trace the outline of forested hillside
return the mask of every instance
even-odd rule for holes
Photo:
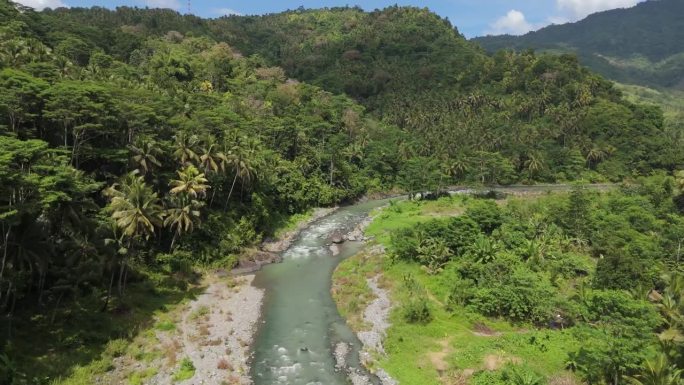
[[[383,121],[397,125],[413,135],[410,142],[402,143],[401,152],[421,157],[426,156],[448,159],[447,168],[466,179],[501,183],[524,180],[558,180],[579,178],[585,165],[617,179],[644,167],[670,167],[680,161],[654,150],[673,142],[663,129],[659,111],[625,103],[611,84],[579,66],[575,57],[500,52],[490,58],[464,39],[449,23],[424,9],[394,7],[368,14],[354,8],[291,12],[261,17],[231,17],[214,21],[216,34],[223,34],[237,46],[281,65],[291,75],[329,89],[347,93],[363,103]],[[640,142],[636,147],[652,149],[640,154],[631,151],[633,140]],[[425,160],[420,167],[430,169]]]
[[[166,285],[183,285],[193,265],[231,267],[243,251],[274,231],[288,216],[315,207],[350,201],[370,191],[437,189],[455,183],[499,184],[568,181],[613,181],[662,169],[670,172],[683,163],[681,142],[664,127],[661,109],[628,102],[609,82],[581,67],[575,57],[503,52],[490,57],[460,36],[450,24],[424,9],[394,7],[370,13],[354,8],[296,11],[261,17],[236,17],[208,20],[164,10],[79,8],[36,12],[3,0],[0,4],[0,254],[0,307],[4,315],[0,373],[11,380],[46,382],[70,366],[49,363],[77,345],[102,345],[110,336],[66,332],[83,320],[102,320],[94,315],[127,314],[137,305],[125,296],[132,283],[155,279],[154,296]],[[12,338],[19,324],[25,337],[38,330],[57,345],[39,364],[32,360],[36,351]],[[112,334],[125,335],[127,326],[110,324]],[[31,367],[41,379],[24,377]]]
[[[653,86],[680,88],[684,87],[684,20],[681,16],[684,12],[684,2],[677,0],[650,0],[628,9],[617,9],[594,14],[579,22],[560,25],[553,25],[522,36],[490,36],[473,39],[491,53],[504,48],[523,50],[530,48],[556,52],[575,52],[580,58],[582,63],[609,78],[622,82]]]

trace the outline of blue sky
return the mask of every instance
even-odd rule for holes
[[[604,10],[632,6],[642,0],[461,0],[435,0],[419,1],[379,0],[365,1],[343,0],[257,0],[245,1],[223,0],[192,0],[192,13],[205,17],[216,17],[229,13],[246,15],[276,12],[299,7],[314,8],[350,5],[358,5],[367,10],[371,10],[396,4],[427,7],[444,17],[448,17],[459,30],[468,37],[503,33],[520,34],[537,29],[552,23],[561,23],[578,20],[591,13]],[[187,12],[187,0],[106,0],[102,1],[84,0],[13,0],[38,9],[46,7],[71,6],[103,6],[111,8],[122,5],[172,8],[182,12]]]

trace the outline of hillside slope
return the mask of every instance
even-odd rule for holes
[[[629,9],[618,9],[597,13],[575,23],[549,26],[522,36],[489,36],[472,39],[490,52],[506,48],[521,50],[532,48],[557,52],[575,52],[580,58],[582,63],[605,76],[618,81],[653,86],[684,88],[684,7],[684,2],[677,0],[649,0]]]

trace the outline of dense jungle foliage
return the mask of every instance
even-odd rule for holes
[[[630,9],[615,9],[594,14],[579,22],[549,26],[522,36],[513,36],[507,35],[476,38],[473,40],[491,52],[503,49],[525,50],[531,48],[559,52],[574,52],[579,56],[583,64],[611,79],[622,82],[651,86],[670,87],[681,89],[684,85],[684,22],[681,17],[684,12],[684,4],[679,0],[653,0],[642,2]]]
[[[681,265],[684,218],[675,208],[684,188],[683,180],[660,175],[626,183],[614,191],[602,193],[577,188],[567,194],[495,202],[488,199],[465,199],[463,215],[423,221],[394,231],[389,242],[389,253],[396,262],[418,264],[427,274],[424,288],[411,275],[419,274],[404,267],[404,285],[413,295],[402,306],[403,322],[425,324],[413,338],[434,338],[436,326],[430,328],[434,312],[452,313],[455,323],[444,338],[449,340],[462,326],[456,321],[471,313],[468,319],[505,320],[520,328],[531,327],[535,329],[527,338],[534,354],[497,372],[485,371],[476,373],[470,384],[546,384],[548,377],[563,378],[562,370],[570,370],[588,384],[681,384],[684,354],[682,312],[683,278]],[[409,203],[388,207],[389,213],[380,216],[380,221],[397,221],[403,211],[415,210]],[[514,356],[526,351],[504,336],[498,350]],[[475,326],[494,338],[497,334],[496,322],[478,320]],[[516,373],[535,381],[529,382],[510,377]],[[562,355],[561,367],[554,366],[555,354]],[[467,356],[475,353],[465,346],[461,352]],[[453,344],[459,346],[460,335]]]
[[[625,101],[611,83],[581,67],[574,57],[502,52],[490,57],[462,38],[448,22],[423,9],[394,7],[369,13],[353,8],[295,11],[261,17],[235,17],[207,20],[166,10],[123,8],[60,9],[36,12],[4,0],[0,2],[0,251],[0,307],[3,312],[2,376],[19,379],[11,359],[14,315],[20,313],[25,327],[48,329],[61,322],[77,325],[80,319],[62,310],[72,305],[83,313],[125,311],[127,285],[159,274],[177,277],[193,265],[230,266],[245,248],[256,244],[289,216],[313,207],[349,201],[369,191],[435,189],[454,183],[499,184],[568,181],[615,181],[660,169],[672,171],[682,164],[681,141],[664,127],[661,109]],[[80,335],[63,346],[65,353],[73,341],[89,339]]]

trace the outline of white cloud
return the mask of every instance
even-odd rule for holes
[[[151,8],[167,8],[175,10],[179,10],[181,8],[181,4],[179,0],[145,0],[145,5]]]
[[[67,7],[67,5],[60,0],[14,0],[21,4],[35,9],[37,10],[41,10],[45,8],[53,8],[51,9],[62,7]]]
[[[220,8],[215,10],[215,14],[223,16],[225,15],[227,16],[234,15],[238,16],[242,16],[243,14],[233,9],[229,8]]]
[[[610,9],[631,7],[637,4],[641,0],[556,0],[557,7],[562,12],[568,13],[568,16],[576,20],[583,18],[589,14]]]
[[[521,35],[528,32],[535,27],[527,21],[525,15],[521,12],[517,10],[510,10],[506,15],[501,17],[491,24],[488,33],[495,35],[504,34]]]

